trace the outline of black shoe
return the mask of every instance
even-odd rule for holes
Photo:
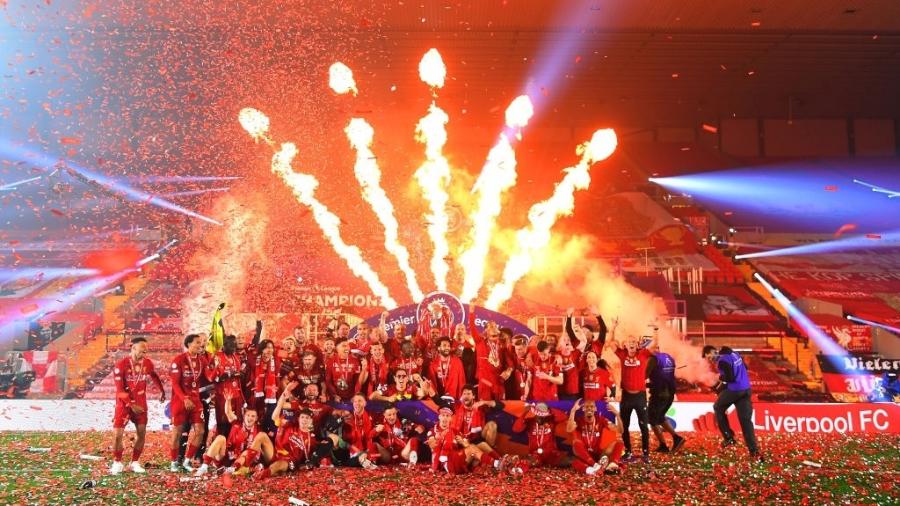
[[[660,453],[669,453],[669,448],[664,444],[660,444],[655,450],[655,452]]]
[[[673,443],[672,450],[671,450],[673,453],[678,451],[678,450],[682,448],[686,441],[684,437],[676,437]]]
[[[727,438],[722,441],[721,446],[723,448],[725,448],[736,444],[736,443],[735,439],[731,438]]]
[[[634,461],[634,457],[630,451],[625,451],[627,452],[624,452],[620,460],[622,463],[627,464],[631,463]]]

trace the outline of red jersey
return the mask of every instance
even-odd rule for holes
[[[300,352],[295,350],[293,353],[288,353],[281,349],[278,354],[280,365],[279,376],[287,376],[302,365]]]
[[[349,443],[351,456],[354,456],[360,452],[369,450],[370,436],[373,426],[371,418],[368,413],[364,411],[361,415],[353,413],[345,419],[345,423],[343,433],[343,439]]]
[[[476,376],[480,379],[484,379],[489,380],[492,384],[497,385],[501,382],[500,375],[506,367],[505,361],[506,355],[503,344],[498,340],[493,340],[482,337],[475,326],[475,318],[472,318],[470,324],[470,332],[475,342],[476,364]]]
[[[623,390],[630,392],[643,392],[646,387],[646,371],[650,357],[652,356],[651,352],[646,349],[642,349],[638,350],[634,357],[629,357],[626,350],[622,349],[617,349],[616,354],[621,362],[621,385]]]
[[[605,400],[607,395],[607,388],[612,387],[612,381],[609,372],[605,369],[598,367],[593,371],[589,371],[586,366],[581,372],[582,390],[583,388],[582,396],[585,401],[596,401]]]
[[[452,426],[445,428],[441,428],[438,422],[427,434],[428,439],[434,439],[436,445],[432,450],[432,470],[436,471],[442,468],[454,474],[461,473],[467,471],[466,460],[461,449],[456,446],[455,439],[457,432]]]
[[[318,360],[317,360],[311,369],[305,369],[302,365],[294,370],[289,379],[294,379],[299,382],[298,392],[302,392],[305,385],[314,384],[321,386],[325,381],[325,375],[324,368]]]
[[[229,459],[233,461],[237,459],[241,454],[251,446],[259,431],[258,425],[254,425],[252,429],[248,431],[243,424],[233,424],[227,439],[227,451]]]
[[[241,379],[246,365],[238,354],[227,355],[221,351],[215,354],[211,368],[212,379],[215,383],[216,395],[222,397],[229,396],[235,399],[239,399],[243,405],[243,397]]]
[[[377,432],[373,429],[370,435],[371,440],[377,443],[392,453],[399,455],[408,442],[412,435],[404,429],[399,418],[392,425],[383,420],[380,422],[385,426],[381,432]]]
[[[469,408],[460,403],[457,407],[450,424],[454,431],[466,438],[472,440],[478,439],[486,422],[485,412],[487,408],[483,406],[477,409],[473,407]]]
[[[341,358],[334,356],[326,366],[326,387],[330,396],[337,396],[344,401],[349,401],[355,393],[359,392],[361,387],[359,383],[359,379],[361,371],[361,364],[358,359],[348,354],[347,358]]]
[[[415,374],[421,375],[423,367],[424,361],[421,356],[414,356],[408,357],[400,356],[391,363],[391,370],[395,372],[402,369],[406,371],[410,377]]]
[[[276,443],[278,454],[285,455],[293,462],[306,462],[311,459],[316,444],[316,440],[310,432],[292,426],[285,429],[283,436]]]
[[[579,376],[579,370],[578,366],[580,358],[580,351],[574,350],[567,356],[558,354],[561,360],[561,364],[559,370],[563,373],[564,383],[559,387],[562,393],[570,395],[577,395],[580,389]]]
[[[368,361],[367,395],[371,395],[375,390],[384,391],[391,380],[390,369],[390,365],[386,358],[383,357],[381,362],[377,363],[371,357]]]
[[[115,365],[114,374],[114,379],[116,387],[116,397],[118,402],[124,403],[125,407],[129,407],[134,404],[146,411],[147,407],[146,390],[148,380],[152,380],[162,393],[163,387],[162,382],[156,372],[152,361],[148,358],[143,358],[136,363],[135,363],[130,355],[122,359]]]
[[[459,399],[462,389],[466,382],[464,366],[461,360],[457,357],[452,355],[445,358],[439,355],[431,361],[429,369],[429,377],[434,383],[437,396],[448,395],[454,399]]]
[[[538,378],[536,374],[540,372],[553,376],[558,376],[560,373],[555,356],[551,356],[545,361],[537,359],[532,367],[532,386],[530,392],[530,396],[532,400],[541,401],[550,401],[559,399],[557,394],[558,386],[549,380]]]
[[[378,390],[379,394],[384,397],[392,397],[396,396],[395,401],[399,401],[419,399],[418,392],[418,387],[414,384],[408,381],[406,386],[403,390],[398,389],[397,385],[393,383],[389,385],[383,390]]]
[[[333,407],[318,401],[304,401],[300,403],[300,408],[311,410],[312,414],[314,430],[317,431],[322,427],[322,423],[333,411]]]
[[[608,430],[609,423],[606,417],[595,415],[589,424],[583,416],[576,419],[576,427],[575,437],[581,439],[589,450],[596,450],[601,440],[604,430]]]
[[[199,389],[201,385],[201,380],[208,374],[207,369],[206,353],[202,353],[192,356],[185,352],[175,357],[171,365],[170,374],[172,386],[172,402],[180,401],[187,397],[193,399],[195,405],[199,405],[200,396]]]
[[[555,428],[557,424],[565,419],[565,415],[556,411],[551,411],[551,416],[550,420],[539,423],[537,418],[525,418],[524,415],[517,419],[513,426],[513,430],[517,432],[527,431],[529,443],[529,452],[539,454],[556,452],[558,449],[555,436]]]

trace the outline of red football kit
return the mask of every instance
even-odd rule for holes
[[[592,371],[589,371],[586,366],[581,372],[582,384],[583,391],[582,394],[584,401],[601,401],[606,400],[607,393],[607,389],[612,386],[612,380],[608,370],[598,367]]]
[[[578,395],[580,390],[579,376],[579,371],[580,351],[574,350],[568,355],[557,354],[561,360],[559,369],[563,374],[564,380],[563,384],[559,388],[560,393],[573,397]]]
[[[335,356],[326,364],[326,386],[330,397],[338,396],[342,402],[349,402],[354,394],[360,391],[359,379],[361,371],[361,364],[358,359],[348,354],[347,358],[342,358]]]
[[[202,424],[202,407],[199,390],[201,381],[208,373],[206,354],[190,355],[184,352],[175,357],[171,365],[170,375],[172,384],[171,417],[173,426],[178,427],[189,421],[193,424]],[[190,399],[193,404],[193,409],[187,410],[184,404],[184,399]]]
[[[147,408],[146,389],[148,380],[152,380],[162,393],[163,389],[161,380],[156,372],[152,361],[148,358],[142,358],[136,362],[129,356],[119,361],[115,366],[114,373],[114,379],[116,387],[116,401],[113,422],[114,428],[123,428],[129,420],[136,425],[147,425]],[[137,413],[132,410],[134,406],[142,409],[142,413]]]
[[[539,371],[551,376],[558,376],[560,372],[555,356],[551,355],[547,360],[541,360],[539,356],[534,362],[532,369],[532,383],[530,391],[530,399],[537,401],[551,401],[558,400],[558,386],[547,379],[542,379],[536,376]]]
[[[610,427],[607,418],[595,414],[592,421],[588,422],[583,416],[576,419],[576,428],[572,446],[574,458],[571,465],[579,472],[583,473],[600,459],[606,448],[615,445],[609,458],[613,462],[618,462],[624,450],[624,445],[618,442],[618,434]]]
[[[432,470],[437,471],[441,470],[453,474],[464,474],[470,471],[466,462],[466,458],[462,449],[456,445],[455,440],[457,432],[451,427],[445,428],[441,428],[439,424],[436,424],[427,434],[428,439],[434,438],[436,446],[432,450]]]
[[[367,396],[370,395],[376,390],[382,391],[386,389],[391,380],[390,369],[390,365],[387,359],[383,357],[381,361],[376,363],[371,357],[368,361]]]
[[[286,428],[283,436],[276,443],[276,461],[285,461],[290,463],[289,469],[293,470],[294,466],[300,465],[310,461],[317,442],[313,434],[308,431],[293,427]]]
[[[649,359],[653,355],[649,350],[645,349],[638,350],[634,357],[629,357],[625,349],[619,349],[615,352],[621,363],[621,383],[622,389],[628,392],[643,392],[646,387],[646,371]]]
[[[250,448],[259,431],[258,425],[254,425],[252,429],[248,431],[243,424],[234,424],[227,438],[227,452],[226,457],[229,463],[233,463],[243,452]],[[244,463],[248,466],[253,463]]]
[[[428,375],[434,383],[436,391],[437,397],[447,395],[457,400],[460,397],[462,389],[466,382],[465,377],[465,371],[462,361],[457,357],[452,355],[445,357],[439,355],[431,361]]]
[[[562,454],[558,449],[555,437],[555,428],[558,423],[566,419],[565,415],[556,411],[551,411],[550,419],[540,422],[534,417],[527,417],[528,410],[516,420],[513,426],[513,431],[520,432],[527,431],[529,444],[529,453],[538,465],[549,466],[558,466],[562,459]]]
[[[345,423],[343,433],[343,439],[349,443],[351,457],[355,456],[361,452],[368,451],[370,442],[370,436],[373,426],[371,418],[367,412],[364,412],[360,415],[353,413],[345,419]]]
[[[217,426],[222,427],[229,425],[225,410],[225,399],[230,396],[232,411],[240,421],[243,416],[244,397],[241,381],[246,365],[238,354],[227,355],[221,351],[215,354],[211,368],[212,380],[215,384],[215,394],[214,401]]]
[[[487,408],[483,406],[477,409],[473,407],[469,408],[460,403],[457,407],[450,424],[456,433],[464,437],[473,442],[477,442],[481,440],[481,432],[486,422],[485,412]]]
[[[505,360],[506,356],[502,344],[499,340],[485,339],[479,332],[475,325],[475,319],[473,314],[470,318],[470,332],[475,342],[476,364],[476,377],[478,381],[478,400],[495,400],[502,401],[505,397],[505,387],[504,382],[500,375],[506,368]]]
[[[391,370],[395,372],[399,370],[405,370],[410,378],[415,374],[421,375],[424,361],[421,356],[415,356],[407,357],[401,356],[393,361],[391,364]]]
[[[376,443],[388,451],[391,455],[393,461],[399,461],[402,450],[410,443],[411,451],[417,451],[419,441],[411,431],[404,430],[400,420],[396,419],[392,425],[383,420],[380,422],[385,426],[381,432],[377,432],[373,429],[370,435],[370,440],[373,445]],[[373,446],[368,451],[373,455],[378,455],[377,449]]]

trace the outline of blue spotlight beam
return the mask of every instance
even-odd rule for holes
[[[0,191],[4,191],[11,190],[20,185],[35,181],[41,179],[42,176],[38,176],[29,178],[14,182],[2,185],[0,185]]]
[[[764,251],[735,255],[736,260],[770,257],[798,255],[825,254],[845,251],[865,249],[876,249],[900,246],[900,230],[879,234],[878,239],[867,236],[856,236],[812,244],[802,245]]]
[[[110,192],[120,194],[133,201],[146,203],[195,218],[213,224],[221,226],[221,222],[195,212],[168,201],[162,198],[118,182],[114,179],[87,169],[71,162],[63,162],[71,174],[81,180],[95,184]],[[54,167],[60,162],[45,154],[32,151],[16,145],[7,140],[0,140],[0,152],[15,159],[43,166],[44,171]]]
[[[790,318],[794,320],[807,336],[822,350],[825,355],[836,356],[844,356],[848,354],[847,350],[842,347],[829,336],[825,333],[798,308],[778,289],[773,286],[758,273],[754,273],[754,278],[758,280],[773,296],[778,303],[784,308]]]
[[[882,329],[889,331],[898,335],[900,335],[900,328],[881,323],[876,322],[864,319],[851,315],[847,315],[846,318],[851,321],[858,323],[863,324]]]
[[[195,190],[175,192],[165,193],[160,195],[167,197],[178,197],[198,195],[213,192],[224,192],[230,190],[230,187],[225,187],[223,188],[215,188]]]
[[[228,181],[241,179],[241,176],[135,176],[127,178],[131,181],[142,183],[178,183],[201,182],[205,182]]]
[[[37,307],[37,308],[22,312],[25,307],[24,303],[0,316],[0,335],[9,327],[15,321],[10,315],[17,313],[22,313],[23,317],[28,320],[40,318],[50,313],[64,311],[84,299],[96,294],[105,287],[121,279],[130,273],[138,271],[140,267],[158,258],[165,251],[178,241],[173,240],[152,255],[144,258],[131,267],[115,273],[80,281],[71,286],[61,294],[57,294],[56,298]]]
[[[46,268],[30,268],[8,269],[0,269],[0,282],[7,282],[25,278],[41,276],[46,280],[64,277],[96,276],[100,272],[96,269],[78,268],[70,268],[48,267]]]

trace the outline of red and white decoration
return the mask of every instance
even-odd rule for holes
[[[55,393],[59,391],[57,377],[58,352],[54,351],[28,351],[23,353],[23,358],[29,365],[35,374],[35,379],[30,388],[30,393],[37,394]]]

